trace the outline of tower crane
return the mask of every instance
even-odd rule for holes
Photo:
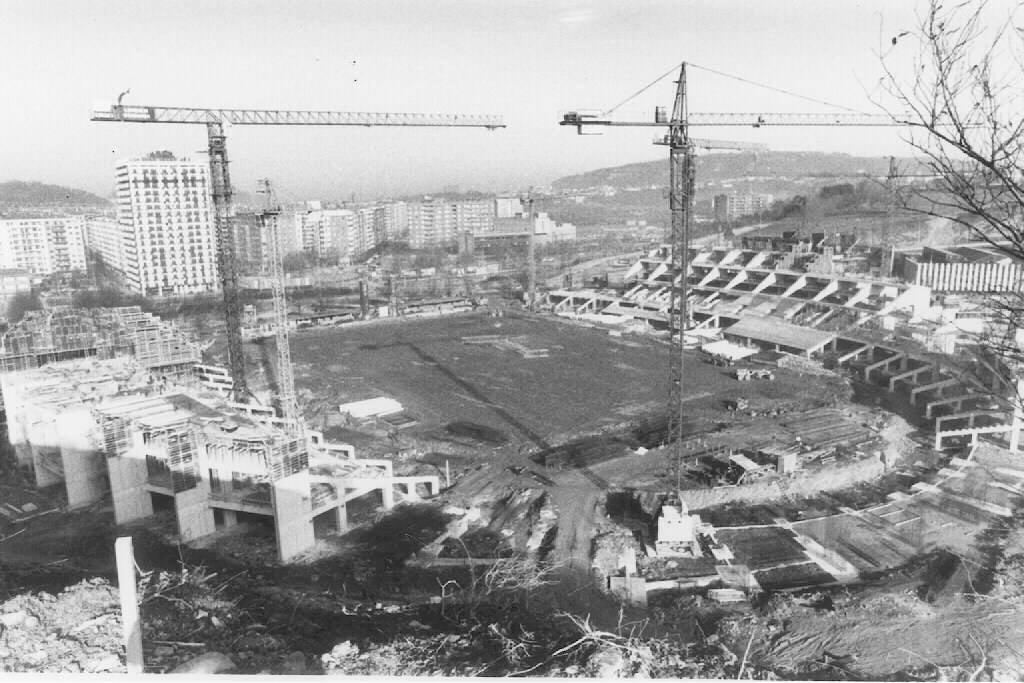
[[[245,375],[241,328],[241,307],[238,295],[238,279],[234,231],[232,227],[232,194],[226,145],[225,125],[270,125],[337,126],[470,127],[492,130],[505,127],[501,117],[488,115],[349,112],[332,111],[223,109],[128,105],[120,102],[127,91],[119,96],[118,102],[107,109],[93,111],[91,121],[130,123],[189,124],[206,126],[207,132],[218,268],[225,312],[229,366],[235,401],[246,402],[249,393]]]
[[[527,250],[527,275],[526,300],[528,309],[531,313],[536,311],[536,266],[535,227],[536,217],[534,211],[534,202],[533,189],[532,187],[527,191],[526,199],[528,206],[528,227]]]
[[[843,126],[886,126],[905,125],[889,117],[855,113],[824,114],[806,113],[693,113],[688,110],[687,63],[683,62],[680,66],[671,118],[663,107],[656,108],[653,121],[624,121],[611,118],[609,112],[593,113],[571,111],[564,113],[560,125],[576,127],[578,135],[593,126],[667,127],[665,134],[654,139],[654,143],[669,147],[670,173],[669,199],[671,215],[670,239],[672,272],[679,284],[671,288],[669,315],[670,339],[670,380],[666,444],[674,444],[676,462],[681,464],[684,453],[682,440],[684,421],[683,405],[684,373],[684,330],[688,318],[688,276],[690,260],[690,239],[694,198],[695,165],[694,158],[697,149],[727,149],[744,150],[759,149],[756,144],[717,141],[691,138],[690,126],[738,127]],[[678,330],[678,337],[671,337],[673,330]]]
[[[263,179],[258,182],[261,188],[259,192],[264,194],[264,207],[260,215],[264,235],[268,244],[271,268],[271,278],[273,313],[277,362],[277,391],[280,416],[285,422],[286,429],[300,435],[304,432],[304,427],[298,407],[288,334],[288,323],[282,248],[278,220],[281,210],[277,202],[269,179]]]

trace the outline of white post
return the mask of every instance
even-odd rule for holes
[[[128,675],[142,674],[143,670],[143,657],[140,618],[136,587],[135,564],[131,537],[118,537],[115,542],[115,550],[123,630],[126,652],[126,666]]]
[[[450,471],[449,462],[446,458],[445,467],[446,488],[450,488],[451,484]]]

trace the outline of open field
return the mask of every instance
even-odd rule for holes
[[[602,330],[551,319],[516,317],[495,318],[476,313],[435,319],[410,320],[304,332],[291,337],[296,383],[308,417],[314,425],[361,431],[362,426],[343,423],[337,404],[381,396],[394,397],[420,422],[401,431],[403,436],[457,442],[466,435],[444,430],[453,423],[487,427],[489,436],[507,439],[510,449],[539,449],[610,426],[636,423],[663,416],[667,393],[667,344],[642,337],[612,337]],[[728,369],[708,365],[695,352],[687,366],[689,407],[697,426],[728,418],[721,402],[743,394],[762,407],[823,402],[830,396],[825,382],[783,371],[776,382],[738,383]],[[549,357],[528,359],[513,351],[484,344],[464,344],[462,338],[478,335],[509,336],[530,349],[547,348]]]

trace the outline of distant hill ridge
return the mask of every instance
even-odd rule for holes
[[[13,180],[0,183],[0,203],[24,206],[47,205],[86,205],[105,206],[110,203],[101,197],[83,190],[33,181],[31,182]]]
[[[766,152],[722,153],[702,154],[697,157],[697,176],[699,184],[752,176],[789,177],[847,177],[861,175],[884,177],[889,171],[889,157],[862,157],[839,153],[770,151]],[[664,186],[668,185],[668,161],[667,159],[605,168],[554,180],[553,188],[557,190],[577,189],[607,185],[618,188]],[[897,158],[897,166],[900,173],[919,173],[919,162],[909,158]]]

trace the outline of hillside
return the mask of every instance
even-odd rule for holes
[[[0,204],[7,204],[26,207],[30,206],[55,205],[81,206],[85,205],[94,206],[106,206],[108,201],[92,193],[83,190],[57,185],[47,184],[35,181],[29,182],[13,180],[0,183]]]
[[[837,153],[768,151],[757,153],[716,153],[697,155],[697,178],[700,185],[714,184],[739,178],[760,177],[794,180],[801,178],[827,178],[860,176],[883,177],[888,173],[889,162],[887,157],[861,157]],[[667,185],[667,160],[658,160],[595,170],[558,179],[551,185],[557,191],[605,186],[620,188],[639,188],[662,187]],[[918,172],[906,170],[917,166],[913,159],[898,159],[897,163],[902,172]]]

